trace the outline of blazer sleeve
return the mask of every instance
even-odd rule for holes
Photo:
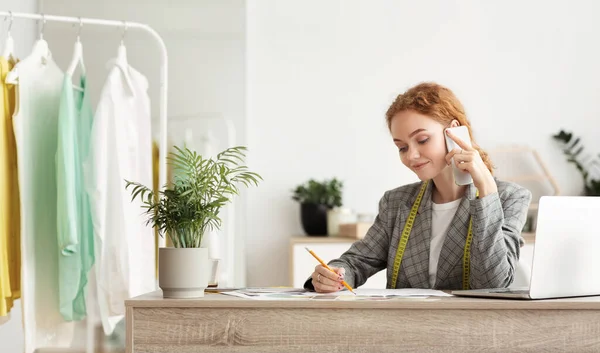
[[[387,267],[387,257],[389,249],[394,216],[390,214],[390,210],[388,206],[388,192],[380,199],[378,214],[373,224],[369,229],[364,238],[356,242],[338,259],[332,260],[327,264],[331,267],[342,267],[346,270],[344,279],[351,287],[355,288],[360,286],[366,282],[368,278],[383,269]],[[304,288],[310,290],[314,290],[311,277],[305,282]]]
[[[520,256],[520,247],[523,241],[521,233],[526,220],[528,210],[532,197],[531,191],[511,183],[505,190],[471,201],[471,213],[473,217],[473,238],[471,247],[470,280],[470,289],[491,288],[506,288],[514,281],[514,272]]]

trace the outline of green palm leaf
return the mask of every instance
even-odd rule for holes
[[[240,194],[237,184],[242,184],[246,187],[253,185],[257,186],[262,178],[259,174],[249,171],[245,165],[241,165],[244,161],[246,148],[242,146],[229,148],[219,153],[216,159],[206,158],[187,148],[174,147],[175,151],[171,152],[167,159],[167,163],[173,168],[174,176],[170,187],[164,187],[155,202],[154,191],[143,185],[136,182],[126,181],[126,189],[131,189],[132,201],[139,197],[142,202],[142,207],[147,217],[146,224],[156,228],[162,237],[168,236],[175,247],[201,247],[202,237],[206,231],[219,229],[222,225],[222,221],[219,216],[221,210],[227,203],[231,202],[231,196]]]

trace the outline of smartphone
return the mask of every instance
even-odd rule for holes
[[[454,158],[451,159],[452,166],[454,178],[457,185],[467,185],[473,183],[471,175],[467,172],[461,170],[457,167],[455,163]],[[453,134],[463,141],[470,147],[472,146],[470,137],[469,132],[466,126],[459,126],[446,129],[446,130],[450,130]],[[446,143],[447,150],[448,152],[456,148],[461,149],[447,134],[444,134]]]

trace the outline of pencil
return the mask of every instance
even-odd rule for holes
[[[332,269],[320,258],[311,250],[306,247],[305,248],[321,265],[330,271],[337,274],[333,269]],[[352,293],[355,295],[357,295],[356,294],[346,281],[344,281],[340,282]]]

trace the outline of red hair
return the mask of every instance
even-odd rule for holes
[[[457,120],[461,126],[466,126],[469,132],[473,146],[479,153],[484,163],[491,173],[493,167],[488,154],[477,145],[474,140],[471,125],[466,116],[465,110],[462,104],[450,89],[435,83],[428,82],[419,84],[409,89],[404,93],[399,95],[387,110],[386,115],[386,120],[389,130],[391,127],[391,122],[395,115],[404,111],[411,110],[429,117],[445,126],[449,126],[453,120]]]

